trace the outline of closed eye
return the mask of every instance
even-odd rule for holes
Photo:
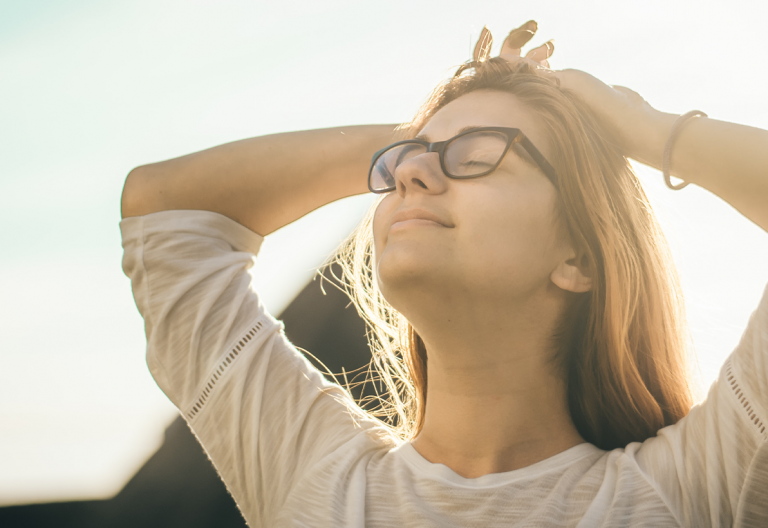
[[[490,163],[485,162],[476,160],[471,160],[463,162],[462,162],[458,165],[471,167],[474,166],[492,166],[492,164]]]

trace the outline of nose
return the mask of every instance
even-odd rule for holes
[[[394,174],[397,193],[402,197],[411,192],[421,192],[431,194],[439,194],[445,191],[450,183],[440,167],[439,156],[437,152],[428,152],[414,157],[403,162],[397,167]]]

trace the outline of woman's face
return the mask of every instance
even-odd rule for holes
[[[568,252],[569,244],[556,218],[557,193],[553,185],[533,161],[526,161],[523,149],[516,144],[493,173],[479,178],[462,180],[450,179],[442,173],[437,153],[427,153],[402,162],[395,174],[397,189],[384,197],[376,210],[374,220],[374,257],[380,289],[390,303],[407,316],[409,297],[432,292],[445,299],[494,298],[523,301],[528,297],[551,287],[550,274]],[[548,160],[552,159],[550,147],[535,116],[512,94],[495,91],[475,91],[459,98],[438,111],[419,133],[430,142],[448,140],[466,126],[499,126],[519,128]],[[397,222],[405,214],[433,220],[416,219]]]

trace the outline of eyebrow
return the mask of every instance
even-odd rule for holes
[[[474,125],[469,125],[460,129],[455,135],[458,135],[470,130],[481,128],[484,126]],[[432,142],[427,135],[423,134],[418,134],[414,139],[426,141],[428,142]]]
[[[538,165],[524,148],[519,144],[514,144],[510,150],[512,152],[523,159],[528,164],[538,167]],[[456,135],[460,135],[464,132],[475,129],[482,128],[488,125],[479,126],[481,125],[468,125],[459,130]],[[414,139],[426,141],[432,143],[428,135],[422,134],[418,134]]]

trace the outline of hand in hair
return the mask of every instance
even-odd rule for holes
[[[573,69],[559,70],[552,70],[548,60],[554,52],[554,42],[550,40],[522,55],[522,48],[532,39],[538,28],[536,21],[530,20],[509,33],[503,42],[499,57],[513,63],[525,61],[544,73],[557,77],[561,87],[577,94],[591,109],[610,137],[616,138],[620,148],[627,156],[652,166],[660,167],[662,150],[658,150],[657,115],[661,113],[651,107],[639,94],[627,88],[619,86],[609,86],[598,79],[582,71]],[[493,39],[487,27],[483,29],[474,50],[473,61],[468,66],[484,61],[489,58]]]
[[[536,68],[550,68],[548,59],[554,51],[554,41],[550,40],[538,47],[530,50],[526,53],[525,58],[521,56],[523,46],[528,43],[535,34],[537,30],[538,26],[536,22],[531,20],[510,32],[505,39],[499,56],[511,62],[522,60],[532,63]]]
[[[768,169],[768,131],[707,118],[698,118],[687,125],[676,141],[672,161],[672,173],[686,181],[705,188],[722,198],[759,226],[768,231],[768,209],[764,206],[768,198],[768,178],[764,177]],[[537,29],[536,21],[529,21],[510,32],[503,44],[499,57],[511,62],[527,61],[543,74],[556,76],[561,88],[576,95],[587,105],[608,137],[612,138],[625,156],[660,170],[665,144],[678,115],[663,112],[654,108],[636,92],[626,87],[608,85],[588,73],[574,69],[550,70],[548,59],[555,50],[551,40],[522,56],[522,47],[530,41]],[[473,64],[489,59],[492,38],[489,31],[485,27],[475,49]]]
[[[521,26],[512,30],[505,39],[499,57],[505,59],[510,62],[525,61],[537,68],[550,68],[547,59],[553,54],[555,41],[551,40],[540,46],[529,51],[525,57],[521,57],[521,49],[534,35],[537,29],[537,22],[530,20]],[[484,27],[474,49],[472,61],[464,67],[468,67],[488,59],[493,41],[491,33],[488,29]],[[458,71],[457,75],[461,72],[463,68]]]

